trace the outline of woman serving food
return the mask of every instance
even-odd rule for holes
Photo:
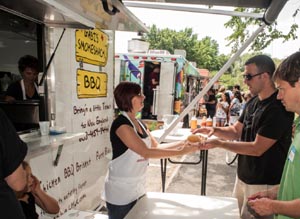
[[[132,82],[122,82],[114,89],[114,97],[117,105],[120,111],[120,115],[113,121],[110,131],[110,139],[112,146],[112,159],[109,164],[108,174],[107,174],[104,187],[103,197],[106,202],[108,211],[109,219],[119,219],[124,218],[129,211],[136,203],[138,199],[146,193],[145,185],[146,179],[146,172],[148,165],[148,159],[153,158],[159,159],[191,153],[199,150],[198,146],[192,145],[187,141],[180,141],[171,143],[159,144],[150,133],[145,124],[136,118],[136,114],[144,108],[144,101],[145,97],[142,92],[140,85]]]

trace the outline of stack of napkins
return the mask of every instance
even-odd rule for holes
[[[50,135],[56,135],[61,134],[66,132],[66,127],[56,126],[52,126],[54,127],[50,127]]]

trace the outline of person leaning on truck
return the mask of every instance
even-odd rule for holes
[[[26,55],[22,57],[21,57],[18,62],[18,68],[20,73],[22,77],[22,79],[11,84],[8,88],[5,95],[5,101],[11,102],[17,100],[25,100],[32,99],[39,100],[38,87],[36,83],[38,75],[38,59],[30,55]]]
[[[300,52],[296,52],[283,61],[274,73],[273,78],[275,81],[279,91],[277,97],[283,104],[288,111],[295,112],[299,115],[295,121],[295,129],[294,138],[289,150],[287,158],[285,162],[284,171],[281,179],[280,186],[275,187],[271,190],[264,191],[254,194],[249,197],[249,204],[260,216],[276,214],[275,219],[283,219],[300,218],[300,116]]]
[[[2,110],[0,108],[0,174],[0,210],[1,218],[18,219],[25,219],[22,209],[17,199],[13,190],[18,191],[22,191],[26,184],[26,174],[22,166],[22,162],[26,156],[27,150],[27,145],[20,139],[13,126]]]
[[[265,55],[260,55],[250,58],[245,64],[244,81],[248,87],[250,92],[255,95],[246,105],[241,115],[236,123],[227,127],[214,127],[200,128],[194,131],[194,133],[198,132],[219,137],[219,139],[209,140],[201,149],[208,149],[217,147],[232,151],[239,154],[238,159],[237,176],[234,191],[234,195],[238,200],[240,214],[243,219],[253,218],[248,209],[248,197],[256,192],[278,185],[280,181],[289,146],[291,142],[292,126],[294,114],[286,111],[280,100],[276,99],[278,92],[272,79],[272,76],[275,69],[275,65],[271,58]],[[239,140],[233,142],[228,140]]]
[[[121,113],[113,122],[110,131],[110,139],[112,146],[112,159],[109,164],[108,173],[105,180],[104,191],[102,196],[106,203],[108,211],[109,219],[123,219],[126,215],[136,203],[138,199],[146,193],[145,185],[146,179],[146,172],[149,162],[149,158],[166,158],[185,154],[197,151],[200,148],[196,146],[190,146],[186,141],[181,141],[159,145],[158,143],[147,129],[145,124],[141,121],[136,119],[136,113],[140,111],[144,106],[144,101],[145,97],[142,92],[140,85],[132,82],[122,82],[114,89],[114,95],[116,103]]]

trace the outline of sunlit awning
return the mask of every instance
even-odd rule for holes
[[[78,28],[91,28],[98,27],[105,30],[133,31],[136,32],[147,32],[146,26],[136,17],[118,0],[73,0],[0,0],[0,9],[17,15],[38,23],[42,23],[48,26],[52,26],[53,27],[58,26]]]

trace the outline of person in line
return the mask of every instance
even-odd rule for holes
[[[300,143],[300,66],[300,52],[296,52],[284,60],[278,67],[273,76],[279,91],[277,97],[283,104],[287,111],[294,112],[298,115],[297,119],[295,121],[295,132],[292,144],[291,144],[285,164],[283,174],[281,179],[280,186],[277,186],[272,189],[259,192],[250,196],[249,199],[249,206],[257,213],[262,216],[276,214],[275,219],[285,219],[300,218]]]
[[[243,102],[247,103],[253,96],[252,96],[251,92],[247,91],[245,92],[244,92],[242,96],[243,98]]]
[[[202,149],[207,149],[219,147],[239,154],[238,158],[237,177],[233,194],[238,200],[238,204],[241,218],[246,219],[253,218],[248,209],[248,197],[256,192],[275,186],[279,184],[288,150],[289,146],[291,142],[292,126],[294,116],[293,113],[287,112],[281,102],[276,99],[278,92],[272,79],[272,76],[275,69],[275,65],[272,59],[265,55],[258,55],[247,60],[245,64],[244,81],[253,95],[255,95],[247,104],[242,114],[236,123],[227,127],[213,127],[199,128],[193,132],[205,133],[209,136],[214,135],[220,138],[207,141],[202,147]],[[226,140],[236,140],[235,142]],[[271,216],[265,218],[273,218]]]
[[[221,97],[220,102],[219,100],[217,104],[216,115],[216,125],[217,127],[221,127],[225,126],[225,123],[227,123],[227,119],[228,111],[230,103],[230,97],[228,93],[221,93]]]
[[[204,103],[206,107],[207,113],[207,117],[213,118],[215,116],[216,110],[217,98],[216,98],[214,89],[210,89],[207,94],[207,99]]]
[[[131,82],[122,82],[114,89],[114,97],[121,114],[113,121],[110,131],[110,139],[112,146],[112,159],[109,164],[109,167],[105,182],[104,189],[102,196],[106,203],[108,211],[109,219],[123,219],[140,197],[145,194],[146,171],[148,164],[148,159],[153,158],[159,159],[191,153],[199,150],[199,146],[194,146],[185,141],[180,141],[172,143],[158,144],[145,125],[142,121],[136,119],[136,113],[143,109],[145,97],[142,92],[139,84]]]
[[[150,104],[150,117],[151,119],[154,111],[153,106],[154,94],[155,90],[159,84],[160,76],[160,68],[159,66],[155,66],[150,74],[150,91],[148,96]]]
[[[239,84],[235,84],[233,87],[233,93],[237,91],[241,92],[241,89]]]
[[[41,189],[40,182],[38,178],[32,174],[31,168],[27,161],[23,161],[22,164],[23,169],[26,171],[26,177],[27,177],[25,189],[24,190],[19,192],[15,192],[18,199],[22,207],[24,213],[26,217],[26,219],[35,219],[39,218],[39,215],[37,214],[35,204],[36,204],[47,213],[52,214],[56,214],[58,213],[60,208],[59,207],[58,203],[56,200]]]
[[[1,159],[0,166],[0,198],[1,218],[20,219],[25,219],[23,212],[19,203],[13,191],[20,191],[24,189],[26,182],[26,174],[22,167],[22,163],[27,153],[27,145],[20,139],[13,126],[3,111],[0,108],[0,155]]]
[[[36,83],[38,75],[38,59],[30,55],[26,55],[22,57],[21,57],[18,62],[18,68],[20,73],[22,77],[22,79],[11,84],[7,89],[5,96],[5,101],[12,102],[16,100],[29,100],[33,99],[35,100],[39,100],[38,87]]]
[[[226,89],[224,86],[221,86],[218,90],[217,95],[216,93],[216,98],[219,100],[221,97],[222,93],[225,93]]]
[[[233,99],[232,99],[230,104],[228,113],[229,121],[228,121],[230,125],[234,124],[238,119],[241,111],[242,105],[242,97],[240,91],[236,91],[235,90]]]

